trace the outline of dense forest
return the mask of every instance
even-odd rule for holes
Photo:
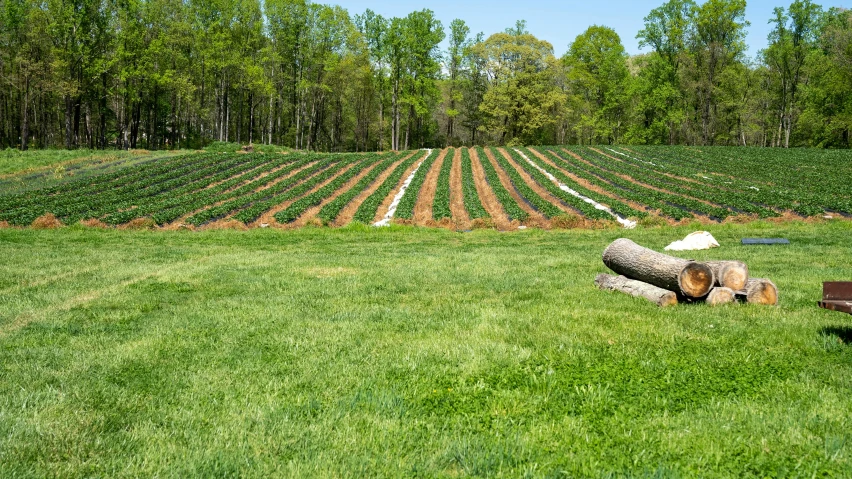
[[[578,35],[563,56],[557,58],[552,45],[528,32],[524,22],[492,35],[472,34],[463,20],[454,20],[445,28],[430,10],[415,11],[403,18],[385,18],[369,10],[354,16],[341,7],[293,0],[0,0],[0,148],[199,148],[214,141],[272,144],[317,151],[363,151],[485,144],[656,144],[849,147],[852,113],[852,11],[824,7],[802,0],[774,10],[767,44],[754,59],[746,56],[746,0],[671,0],[649,12],[637,37],[650,53],[629,57],[614,29],[595,25]]]

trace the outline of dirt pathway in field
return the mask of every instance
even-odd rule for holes
[[[413,220],[415,224],[422,226],[435,226],[432,215],[432,206],[437,188],[437,181],[443,162],[446,161],[447,150],[443,150],[436,159],[426,177],[419,193],[418,198],[413,211]]]
[[[696,198],[671,192],[660,188],[657,188],[634,179],[628,175],[618,173],[608,170],[603,170],[620,178],[630,182],[640,187],[676,196],[680,196],[698,201],[712,207],[721,207],[721,206]],[[695,217],[693,218],[703,224],[717,224],[719,223],[706,215],[698,212],[684,209]],[[562,150],[571,155],[571,156],[588,165],[593,169],[602,169],[591,163],[572,151],[562,148]],[[682,224],[691,220],[689,217],[679,221],[663,216],[661,216],[670,220],[670,224]],[[614,185],[613,188],[619,188]]]
[[[602,169],[602,170],[644,188],[664,193],[678,197],[678,196],[694,200],[705,204],[709,206],[724,208],[724,206],[707,201],[703,199],[679,193],[674,192],[647,184],[633,178],[627,174],[621,173],[606,169]],[[601,168],[584,159],[580,156],[570,152],[574,157],[594,168],[601,169]],[[692,213],[698,215],[698,213]]]
[[[543,199],[553,204],[566,213],[577,215],[583,217],[584,215],[579,211],[570,206],[566,205],[562,200],[556,197],[548,191],[541,185],[519,164],[514,160],[504,148],[497,149],[503,156],[517,171],[528,186]]]
[[[256,176],[244,181],[238,185],[226,191],[229,192],[237,189],[247,185],[254,182],[259,181],[269,176],[277,173],[281,170],[286,168],[290,166],[295,162],[292,161],[286,161],[288,162],[283,162],[269,171],[263,172]],[[313,161],[301,168],[299,168],[295,171],[300,171],[315,164],[317,162]]]
[[[699,180],[694,178],[685,177],[652,168],[656,165],[649,164],[649,169],[653,169],[654,172],[671,178],[677,180],[707,186],[707,184],[703,183]],[[625,160],[625,159],[614,156],[597,148],[589,147],[590,149],[610,158],[635,167],[637,166],[641,167],[643,165],[639,165],[634,162]],[[634,151],[624,148],[623,150],[636,155],[640,155]],[[651,163],[647,160],[643,160],[637,156],[637,161]],[[664,168],[664,165],[657,165],[656,168]]]
[[[266,163],[238,172],[227,178],[205,184],[202,184],[215,176],[219,172],[212,172],[199,179],[192,182],[196,186],[191,191],[175,196],[173,192],[171,197],[166,199],[170,199],[184,197],[214,188],[236,177],[259,169],[266,165]],[[147,201],[155,203],[162,201],[175,188],[172,188],[167,191],[160,192],[159,194],[147,198]],[[115,212],[124,212],[136,208],[136,206],[128,208],[121,208]],[[225,190],[225,193],[233,190],[239,187],[239,185]],[[139,217],[129,222],[118,226],[123,226],[127,225],[133,221],[138,221]],[[170,223],[160,227],[166,229],[172,224]],[[98,217],[98,219],[105,217],[112,213],[108,213]],[[238,165],[234,165],[231,167],[238,167],[245,164],[245,162]],[[252,180],[246,180],[242,183],[245,183]],[[207,207],[198,210],[201,211]],[[187,185],[183,185],[179,187],[182,187]]]
[[[581,186],[602,195],[622,202],[639,211],[649,211],[646,206],[624,198],[619,196],[617,192],[618,188],[614,186],[615,192],[609,191],[591,183],[584,179],[577,176],[564,166],[559,165],[542,153],[534,149],[529,148],[530,151],[550,167],[560,171]],[[659,211],[655,210],[649,210],[654,212],[659,215]],[[608,207],[611,205],[603,203]]]
[[[302,227],[311,223],[322,208],[327,204],[346,192],[353,187],[382,162],[377,158],[376,162],[363,170],[328,197],[322,200],[320,204],[307,209],[299,218],[292,222],[282,226],[286,229],[292,229]],[[321,221],[317,220],[320,225]]]
[[[526,226],[541,227],[546,227],[549,223],[542,214],[536,210],[524,199],[520,196],[507,174],[497,162],[493,155],[492,149],[485,149],[487,159],[495,169],[501,182],[504,187],[523,210],[529,214],[529,218],[522,223]]]
[[[248,184],[266,177],[277,172],[293,163],[292,159],[291,161],[283,161],[272,169],[270,170],[256,175],[225,191],[226,193],[232,191]],[[253,171],[255,171],[266,166],[268,163],[276,161],[274,158],[270,158],[267,162],[245,172],[238,173],[224,180],[208,185],[205,189],[213,188],[224,182],[228,181],[232,178]]]
[[[238,176],[255,171],[267,165],[264,163],[245,171],[237,173],[232,176],[216,182],[210,183],[205,186],[201,188],[196,189],[195,191],[212,189],[228,181],[234,177]],[[225,191],[227,192],[237,188],[249,182],[254,180],[256,178],[251,178],[253,179],[243,181],[240,185],[235,186]],[[265,175],[262,173],[256,177],[263,177]],[[212,174],[204,178],[206,179],[215,175]],[[285,165],[281,165],[275,169],[279,169]]]
[[[478,195],[485,209],[491,218],[496,228],[501,231],[513,229],[513,225],[509,222],[508,217],[485,178],[485,174],[480,162],[489,160],[480,160],[476,149],[470,148],[469,152],[471,159],[471,163],[474,182]]]
[[[194,226],[185,224],[186,220],[196,214],[207,209],[220,205],[237,198],[228,198],[230,199],[216,201],[184,215],[168,224],[162,226],[163,229],[174,230],[184,228],[189,228],[194,229]],[[265,190],[301,172],[306,169],[314,166],[317,162],[311,162],[271,182],[254,189],[250,194]],[[273,170],[259,176],[251,181],[259,180],[287,166],[288,165],[282,165]],[[225,193],[232,191],[239,187],[235,187],[226,191]]]
[[[403,174],[398,182],[379,206],[376,214],[370,224],[372,224],[383,219],[387,213],[394,198],[399,191],[405,181],[411,174],[428,155],[430,151],[421,151],[419,150],[413,153],[418,156],[418,160],[413,162]]]
[[[462,184],[461,155],[461,149],[456,147],[450,174],[450,208],[455,229],[467,230],[471,228],[471,221],[464,204]]]
[[[259,218],[249,225],[252,227],[266,223],[271,226],[280,227],[282,226],[275,220],[274,215],[290,206],[294,202],[303,197],[311,194],[333,181],[338,177],[356,165],[352,163],[337,171],[334,175],[311,188],[309,191],[298,197],[284,202],[274,207],[261,215]],[[227,221],[228,217],[224,219]]]
[[[360,193],[342,209],[337,218],[333,221],[332,226],[336,227],[340,227],[344,226],[352,221],[356,212],[362,203],[380,187],[397,167],[403,162],[418,152],[414,152],[398,160],[389,167],[370,185],[366,189]]]

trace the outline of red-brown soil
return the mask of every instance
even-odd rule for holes
[[[516,170],[528,186],[543,199],[553,204],[563,211],[571,215],[582,216],[580,212],[571,207],[566,205],[558,198],[553,195],[531,177],[508,153],[503,147],[498,149],[503,156]]]
[[[450,173],[450,207],[455,230],[456,229],[466,230],[471,228],[471,223],[469,215],[465,208],[464,203],[462,185],[461,154],[461,149],[456,148],[452,166]]]
[[[494,226],[501,231],[513,230],[513,226],[499,201],[490,186],[485,179],[484,170],[479,161],[489,161],[486,159],[479,159],[476,149],[470,149],[471,163],[475,186],[480,199],[485,209],[488,213]]]
[[[285,226],[289,229],[298,228],[311,224],[317,226],[322,226],[322,221],[315,217],[324,206],[346,192],[353,187],[375,168],[378,167],[378,162],[366,168],[350,180],[328,197],[322,200],[319,205],[309,208],[298,218]]]
[[[490,161],[492,165],[495,169],[502,184],[521,208],[529,214],[528,219],[523,222],[523,226],[541,227],[546,228],[548,223],[544,216],[529,205],[518,193],[507,174],[496,161],[491,150],[486,148],[487,161]],[[511,223],[516,223],[516,220]]]
[[[358,195],[345,207],[341,211],[331,226],[339,227],[344,226],[352,221],[357,211],[361,204],[381,186],[392,173],[399,164],[411,157],[411,155],[408,155],[403,158],[395,162],[388,168],[367,188]]]
[[[432,214],[432,207],[437,188],[437,180],[444,161],[446,161],[447,150],[443,150],[433,164],[426,177],[419,193],[418,198],[413,211],[413,223],[424,226],[434,226]]]
[[[428,154],[428,152],[422,151],[418,151],[413,154],[421,156],[419,160],[414,162],[404,173],[397,184],[394,187],[380,205],[374,218],[373,221],[379,221],[386,215],[392,202],[402,185],[411,173],[417,168],[420,163]]]
[[[285,209],[300,198],[311,194],[331,182],[354,166],[354,164],[350,164],[338,170],[335,174],[318,184],[302,195],[296,198],[284,202],[276,206],[264,213],[256,220],[247,226],[258,226],[265,223],[276,227],[282,227],[285,225],[280,225],[274,217],[275,214]]]

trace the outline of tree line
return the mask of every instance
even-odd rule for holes
[[[415,11],[402,18],[386,18],[370,10],[354,16],[341,7],[293,0],[0,0],[0,148],[200,148],[214,141],[271,144],[316,151],[363,151],[486,144],[657,144],[850,147],[852,103],[852,12],[800,0],[774,10],[767,45],[755,58],[746,57],[746,0],[670,0],[649,12],[637,37],[648,54],[629,56],[614,29],[596,25],[577,36],[562,57],[555,56],[553,45],[530,34],[523,21],[499,33],[473,35],[463,20],[453,20],[446,29],[430,10]]]

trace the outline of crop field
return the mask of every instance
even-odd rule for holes
[[[852,215],[852,164],[848,151],[774,150],[746,148],[540,146],[433,150],[356,154],[278,153],[197,153],[130,163],[58,183],[0,192],[0,222],[22,227],[49,213],[65,224],[94,220],[106,225],[145,224],[168,228],[202,228],[216,226],[247,226],[300,227],[308,224],[342,226],[354,221],[365,223],[399,223],[467,229],[486,226],[503,230],[524,227],[597,226],[616,221],[625,225],[696,220],[707,223],[772,218],[793,218]],[[21,184],[20,180],[5,178],[7,184]]]

